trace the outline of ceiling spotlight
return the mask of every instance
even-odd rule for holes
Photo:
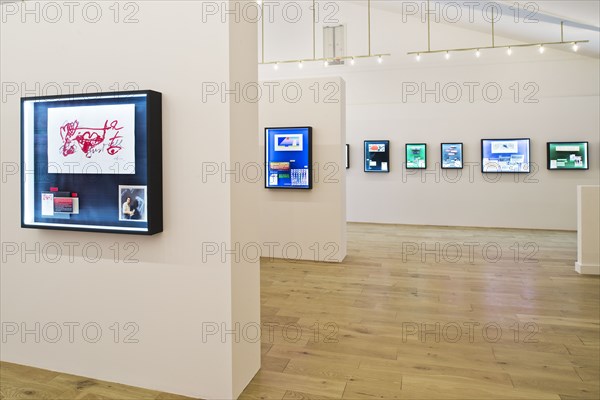
[[[256,0],[257,5],[261,6],[260,5],[262,4],[262,0]]]
[[[577,42],[574,42],[572,46],[572,50],[575,52],[577,52],[579,50],[579,46]]]
[[[542,44],[541,46],[540,44],[539,49],[540,54],[543,54],[545,52],[545,48]]]
[[[279,68],[279,63],[275,63],[274,66],[274,70],[278,70]]]
[[[377,61],[378,61],[379,64],[382,64],[383,62],[383,57],[381,56],[379,56]]]
[[[302,69],[304,65],[303,66],[303,61],[300,61],[298,65],[298,68],[301,69]]]
[[[416,56],[416,60],[417,62],[421,60],[421,56],[419,52]]]
[[[446,60],[449,60],[450,58],[450,54],[447,50],[445,56]]]
[[[512,49],[513,48],[509,47],[508,46],[507,53],[509,56],[512,55]]]
[[[354,66],[356,62],[355,58],[351,58],[350,63],[353,67]]]
[[[475,54],[475,55],[478,59],[481,55],[481,53],[479,49],[478,48]]]

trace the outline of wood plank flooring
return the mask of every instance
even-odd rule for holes
[[[557,399],[600,399],[600,278],[575,274],[576,234],[570,232],[348,224],[349,255],[342,265],[282,260],[263,260],[261,269],[263,338],[262,343],[262,369],[243,393],[240,399]],[[0,399],[184,399],[176,396],[2,363]]]

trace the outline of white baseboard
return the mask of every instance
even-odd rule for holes
[[[576,261],[575,265],[575,269],[579,274],[592,275],[600,275],[600,265],[598,264],[594,265],[590,264],[582,264]]]

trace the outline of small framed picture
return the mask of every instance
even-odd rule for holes
[[[143,222],[147,222],[147,212],[148,208],[147,193],[147,186],[133,186],[119,185],[119,221]]]
[[[441,143],[441,165],[442,169],[463,169],[463,143]]]
[[[406,144],[406,169],[427,169],[426,150],[426,144],[418,143],[420,144]]]
[[[373,173],[390,173],[390,168],[389,162],[390,160],[390,140],[366,140],[364,143],[364,172]]]
[[[588,147],[589,143],[584,141],[580,142],[547,142],[547,168],[550,170],[589,170],[588,159]]]

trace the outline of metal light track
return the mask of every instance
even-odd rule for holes
[[[427,50],[413,51],[406,53],[409,55],[415,55],[419,56],[425,54],[448,53],[455,52],[476,51],[492,49],[507,49],[527,47],[541,47],[550,45],[573,45],[575,46],[581,43],[588,43],[590,40],[574,40],[564,41],[564,20],[561,24],[561,39],[560,41],[517,44],[503,45],[497,46],[495,43],[495,29],[494,10],[492,7],[491,30],[491,46],[468,47],[464,48],[454,48],[431,50],[431,32],[429,0],[428,0],[426,13],[427,15],[427,37],[428,45]]]

